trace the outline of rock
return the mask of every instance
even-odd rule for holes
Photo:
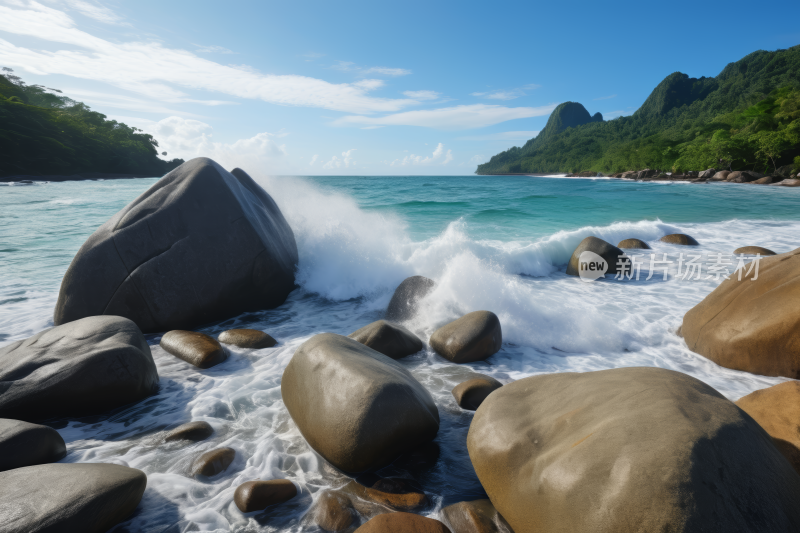
[[[659,241],[671,244],[691,246],[696,246],[700,244],[696,241],[693,237],[685,234],[671,234],[661,237]]]
[[[423,342],[415,335],[404,327],[383,320],[379,320],[368,325],[347,336],[393,359],[399,359],[418,352],[423,349]]]
[[[439,414],[431,395],[404,367],[390,358],[349,338],[324,332],[313,337],[298,348],[284,371],[281,383],[282,397],[289,413],[310,446],[335,467],[345,472],[358,472],[388,464],[399,455],[433,439],[438,432]]]
[[[600,256],[608,263],[608,269],[605,275],[615,274],[619,271],[620,261],[625,262],[629,261],[622,250],[601,239],[592,236],[584,238],[574,251],[567,266],[566,275],[579,276],[581,254],[585,252],[591,252]]]
[[[620,241],[617,246],[620,249],[652,249],[646,242],[635,238],[631,238]]]
[[[423,276],[412,276],[407,278],[398,286],[393,295],[387,308],[386,315],[386,320],[397,321],[401,321],[409,319],[416,313],[418,302],[433,289],[435,282],[432,280]]]
[[[470,379],[459,384],[451,391],[454,397],[461,408],[475,411],[490,393],[503,386],[502,383],[489,376],[478,374],[478,377]]]
[[[160,346],[167,352],[201,369],[206,369],[214,366],[222,362],[227,358],[227,354],[218,341],[203,333],[183,330],[174,330],[168,332],[161,337]]]
[[[333,532],[343,531],[349,528],[354,522],[357,516],[349,497],[339,492],[328,490],[322,490],[309,512],[313,521],[317,526],[326,531]]]
[[[431,335],[430,346],[441,356],[455,363],[460,364],[484,360],[500,350],[502,343],[502,331],[498,317],[490,311],[476,311],[467,314],[458,319],[439,328]]]
[[[5,533],[73,532],[90,533],[104,533],[131,515],[139,503],[146,487],[147,479],[143,471],[113,464],[50,464],[24,467],[0,473],[0,529]]]
[[[743,254],[746,255],[755,255],[759,254],[762,256],[768,256],[777,255],[774,251],[758,246],[746,246],[736,249],[734,252],[735,255],[739,255]]]
[[[621,174],[620,178],[623,179],[636,179],[637,174],[639,174],[635,171],[626,171]]]
[[[239,510],[245,513],[262,510],[271,505],[283,503],[292,499],[297,495],[297,490],[295,486],[291,481],[284,479],[259,481],[249,481],[242,484],[236,489],[234,496],[234,501]]]
[[[272,308],[282,304],[294,287],[294,270],[298,260],[296,243],[291,229],[273,199],[240,168],[229,173],[209,158],[195,158],[177,167],[95,231],[77,253],[63,279],[53,321],[58,325],[92,315],[119,315],[131,319],[146,333],[188,328],[236,315],[245,311]]]
[[[750,171],[734,171],[729,174],[726,181],[734,183],[746,183],[757,180],[765,176],[764,175],[756,172]]]
[[[703,171],[698,174],[698,178],[703,179],[709,179],[713,177],[717,173],[716,169],[712,168],[710,168],[704,171]]]
[[[0,419],[0,471],[55,462],[66,456],[66,445],[63,439],[57,431],[49,427],[10,419]]]
[[[97,315],[43,331],[29,338],[0,348],[0,417],[25,420],[36,420],[58,416],[73,416],[102,413],[117,407],[138,401],[156,392],[159,378],[148,344],[137,326],[127,318]]]
[[[773,183],[773,179],[772,176],[766,176],[764,177],[747,183],[761,185],[767,185]]]
[[[800,179],[784,179],[784,180],[774,185],[780,186],[791,187],[796,187],[800,186]]]
[[[713,388],[688,375],[660,368],[620,368],[595,372],[550,374],[526,378],[504,386],[487,398],[475,414],[467,438],[468,452],[478,477],[495,507],[516,533],[665,531],[678,532],[713,531],[798,531],[800,527],[800,478],[758,425]]]
[[[717,172],[710,178],[710,181],[726,181],[728,176],[731,172],[731,171],[726,170],[722,170]]]
[[[278,342],[272,337],[263,331],[251,329],[230,329],[222,332],[218,337],[218,342],[233,345],[242,348],[249,348],[256,349],[269,348],[275,346]]]
[[[433,519],[414,514],[402,512],[382,514],[373,518],[357,529],[356,533],[451,533],[449,529],[442,523]]]
[[[749,415],[768,433],[777,449],[783,454],[797,472],[800,473],[800,382],[794,381],[789,381],[764,389],[758,390],[739,399],[736,404]]]
[[[637,179],[643,179],[655,177],[658,174],[656,170],[650,169],[646,169],[639,171],[637,174]]]
[[[460,502],[443,508],[440,513],[444,523],[453,531],[457,533],[511,533],[510,527],[488,499],[483,499],[467,502]]]
[[[227,447],[222,447],[204,453],[197,457],[192,463],[191,472],[192,476],[202,476],[211,477],[223,472],[228,468],[235,458],[236,453],[234,449]]]
[[[423,507],[429,503],[427,495],[412,488],[407,481],[402,480],[378,478],[370,488],[352,480],[341,490],[353,498],[357,498],[381,505],[399,511],[412,511]]]
[[[764,375],[800,378],[800,345],[797,334],[797,326],[800,322],[800,308],[796,305],[800,297],[800,248],[791,252],[760,259],[758,266],[758,278],[754,280],[756,270],[748,265],[741,274],[733,274],[684,315],[681,332],[689,348],[724,367]]]
[[[198,442],[206,439],[212,435],[214,431],[211,425],[204,421],[194,421],[179,426],[167,433],[163,440],[166,442],[186,440],[187,441]]]
[[[795,166],[792,164],[788,164],[790,165],[785,165],[780,167],[776,170],[775,174],[781,177],[782,178],[786,178],[791,177],[793,168]]]

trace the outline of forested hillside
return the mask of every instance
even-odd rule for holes
[[[137,174],[145,176],[160,176],[182,163],[180,159],[165,161],[158,157],[157,142],[153,137],[127,125],[106,119],[105,115],[90,110],[88,106],[65,97],[57,90],[35,85],[27,85],[9,69],[3,69],[0,79],[0,144],[2,155],[0,159],[0,176],[23,175],[71,174],[93,172],[104,173]]]
[[[789,49],[772,52],[757,51],[728,66],[715,78],[693,78],[678,72],[666,77],[632,116],[603,121],[599,113],[592,117],[581,104],[568,102],[556,108],[541,133],[521,147],[514,147],[495,156],[476,170],[478,174],[598,171],[606,174],[648,168],[680,172],[711,167],[739,170],[749,169],[766,172],[791,163],[800,168],[800,45]]]

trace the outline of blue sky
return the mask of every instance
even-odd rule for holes
[[[568,100],[581,102],[592,114],[598,111],[607,119],[634,112],[663,77],[677,70],[693,76],[716,76],[725,65],[759,49],[772,50],[800,44],[800,2],[518,2],[478,2],[184,1],[0,0],[0,66],[10,67],[27,82],[54,87],[112,118],[152,133],[171,157],[210,156],[229,167],[240,166],[255,174],[291,174],[295,175],[470,174],[491,155],[532,138],[545,124],[553,106]]]

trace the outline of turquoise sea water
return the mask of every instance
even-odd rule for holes
[[[483,496],[467,458],[464,440],[472,415],[457,408],[449,390],[476,371],[506,382],[545,372],[586,371],[625,366],[658,366],[686,372],[710,384],[732,399],[782,380],[724,369],[689,351],[675,332],[684,313],[717,286],[719,279],[681,280],[673,263],[666,281],[661,274],[639,280],[584,283],[563,273],[572,250],[585,237],[592,234],[613,243],[633,237],[648,241],[659,256],[700,253],[705,267],[743,245],[760,245],[782,253],[800,246],[800,189],[730,184],[640,183],[598,179],[464,176],[458,177],[263,177],[258,181],[273,195],[295,232],[301,257],[297,277],[299,287],[281,308],[248,314],[202,328],[212,336],[232,326],[263,328],[281,342],[275,349],[233,351],[226,363],[202,372],[163,352],[158,345],[159,335],[148,336],[161,378],[161,390],[153,398],[107,417],[55,422],[68,444],[67,462],[115,462],[142,469],[148,474],[148,488],[138,512],[117,531],[266,531],[284,528],[313,530],[303,518],[320,489],[339,486],[345,481],[309,449],[288,416],[280,398],[280,375],[297,347],[315,333],[326,331],[347,334],[380,317],[395,287],[408,275],[421,274],[436,280],[436,288],[423,302],[419,316],[405,324],[425,341],[437,327],[469,311],[487,308],[500,316],[504,339],[503,349],[485,362],[454,366],[427,349],[402,361],[434,396],[442,418],[439,459],[423,469],[399,462],[381,474],[415,477],[435,502],[425,513],[434,515],[442,505]],[[145,179],[0,186],[0,347],[51,326],[61,276],[81,244],[101,224],[157,180]],[[295,481],[302,495],[284,507],[244,516],[231,503],[234,488],[248,479],[284,477]],[[237,460],[224,474],[202,482],[186,477],[187,463],[197,453],[221,445],[237,449]],[[209,441],[182,448],[160,445],[157,432],[189,420],[207,420],[217,431]],[[702,245],[692,250],[656,241],[660,236],[677,232],[692,234]]]

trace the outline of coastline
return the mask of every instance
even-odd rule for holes
[[[91,172],[68,175],[16,175],[0,176],[0,182],[6,183],[17,182],[60,182],[75,181],[98,180],[130,179],[160,177],[158,176],[147,176],[139,174],[122,174]]]

